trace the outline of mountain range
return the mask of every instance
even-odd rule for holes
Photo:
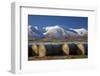
[[[81,37],[87,35],[88,32],[87,31],[85,28],[81,28],[77,29],[64,27],[57,25],[51,26],[41,27],[30,25],[28,27],[28,37],[31,38],[35,39],[48,38],[54,38],[59,39],[72,37],[76,38],[74,37]]]

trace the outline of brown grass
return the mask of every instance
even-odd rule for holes
[[[51,56],[39,57],[38,56],[30,57],[28,59],[29,61],[36,60],[51,60],[64,59],[79,59],[88,58],[88,56],[86,55],[71,55],[67,56]]]

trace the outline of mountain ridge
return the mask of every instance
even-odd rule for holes
[[[33,38],[38,38],[36,39],[43,38],[54,38],[59,39],[71,37],[77,37],[81,36],[79,37],[86,35],[88,33],[86,29],[84,28],[75,29],[73,28],[67,28],[69,27],[65,28],[58,25],[48,26],[40,28],[39,28],[36,26],[29,25],[28,28],[28,34]]]

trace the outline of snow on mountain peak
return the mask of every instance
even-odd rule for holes
[[[57,25],[53,26],[48,26],[45,28],[46,32],[45,31],[44,35],[49,34],[55,34],[56,35],[58,33],[62,33],[64,36],[65,32],[64,34],[64,29]]]
[[[48,30],[59,28],[61,28],[57,25],[53,26],[49,26],[45,27],[46,32]]]
[[[29,24],[28,29],[31,29],[32,26],[30,25]]]
[[[80,31],[86,31],[86,29],[85,28],[81,28],[77,29],[70,28],[71,30]]]
[[[78,35],[82,36],[87,33],[87,30],[85,28],[81,28],[77,29],[69,28],[72,30],[77,32],[78,34]]]
[[[44,38],[45,37],[41,31],[40,32],[37,26],[33,26],[29,25],[28,28],[28,35],[33,38]]]
[[[38,30],[38,27],[36,26],[33,27]]]
[[[59,38],[72,37],[83,36],[87,34],[87,30],[84,28],[75,29],[71,28],[66,28],[58,25],[50,26],[41,27],[37,26],[33,26],[29,25],[28,27],[29,31],[28,29],[29,33],[29,35],[33,37],[34,39],[34,37],[38,38],[42,38],[46,37],[50,38],[54,37],[55,38]]]

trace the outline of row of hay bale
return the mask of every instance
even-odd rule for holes
[[[31,57],[36,56],[40,57],[49,56],[60,56],[73,55],[87,55],[88,51],[88,45],[83,43],[79,43],[77,44],[73,43],[69,44],[65,43],[61,44],[37,44],[33,43],[33,44],[28,46],[28,56]]]

